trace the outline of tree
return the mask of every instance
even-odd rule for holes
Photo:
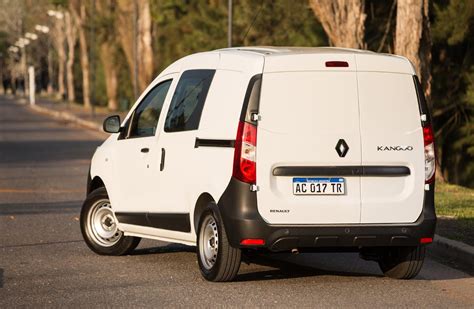
[[[111,0],[105,1],[97,1],[95,2],[97,14],[95,21],[97,25],[99,37],[99,51],[100,57],[104,70],[107,98],[107,107],[112,111],[116,111],[118,108],[117,92],[118,84],[118,79],[117,64],[116,60],[117,56],[117,42],[116,40],[117,34],[114,26],[116,14],[115,7],[115,2]]]
[[[133,80],[137,80],[138,91],[141,92],[146,88],[153,77],[153,57],[151,27],[151,17],[149,0],[132,1],[126,0],[117,0],[118,7],[117,22],[117,29],[121,46],[125,54],[127,61]]]
[[[429,15],[429,0],[397,0],[397,13],[395,43],[395,54],[401,55],[407,57],[412,63],[419,78],[426,98],[429,106],[431,107],[431,70],[430,66],[431,62],[431,49],[432,45]],[[438,158],[437,163],[437,170],[439,171],[436,176],[437,180],[444,181]]]
[[[76,26],[73,20],[69,11],[65,11],[65,22],[66,38],[68,49],[66,68],[67,93],[68,102],[74,102],[75,98],[74,79],[74,74],[73,70],[75,51],[75,46],[77,39],[77,32]]]
[[[365,0],[309,0],[309,3],[316,16],[321,23],[327,35],[332,46],[352,48],[365,48],[364,35],[365,27],[364,23],[367,15],[364,13],[365,5]]]
[[[395,53],[406,57],[412,62],[419,77],[427,99],[431,106],[430,93],[431,95],[431,72],[430,68],[431,60],[431,34],[429,16],[429,0],[398,0],[397,5],[397,16],[395,42]]]
[[[118,110],[117,89],[118,86],[117,69],[114,59],[115,48],[111,43],[106,41],[100,43],[100,58],[104,68],[104,71],[106,84],[107,100],[108,100],[107,105],[109,110],[114,111]]]
[[[69,9],[72,15],[74,22],[75,26],[78,31],[80,50],[80,59],[82,74],[82,80],[83,102],[86,108],[91,108],[90,93],[90,77],[89,58],[88,43],[86,37],[86,33],[85,29],[87,21],[86,6],[84,1],[74,0],[69,0]]]
[[[445,3],[434,3],[433,8],[434,19],[432,28],[433,44],[432,73],[435,78],[432,87],[433,114],[437,140],[437,147],[440,151],[441,166],[439,170],[448,181],[472,187],[474,186],[474,42],[474,2],[470,0],[452,0]]]
[[[65,34],[64,29],[65,31],[64,19],[58,19],[54,18],[54,26],[52,32],[53,44],[57,52],[58,58],[58,97],[62,100],[65,96],[65,86],[64,82],[65,66],[66,59],[65,42]]]

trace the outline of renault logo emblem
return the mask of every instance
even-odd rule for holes
[[[340,139],[336,145],[336,148],[335,146],[336,151],[340,157],[345,157],[349,149],[348,145],[347,144],[344,139]]]

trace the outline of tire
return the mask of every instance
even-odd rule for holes
[[[80,217],[80,226],[83,237],[88,247],[97,254],[104,255],[118,256],[127,254],[133,251],[138,245],[141,239],[137,237],[124,236],[123,232],[117,229],[117,221],[111,207],[109,198],[105,188],[98,188],[90,193],[83,204]]]
[[[219,214],[213,211],[210,208],[202,214],[198,225],[197,242],[197,257],[201,273],[206,280],[214,282],[221,282],[232,281],[237,274],[241,263],[241,250],[238,248],[233,248],[229,243],[222,220]]]
[[[417,276],[421,269],[423,264],[426,250],[425,246],[419,245],[421,246],[409,247],[398,247],[388,248],[381,256],[379,260],[379,266],[385,276],[396,279],[411,279]]]

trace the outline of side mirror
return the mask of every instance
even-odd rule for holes
[[[103,130],[108,133],[119,133],[121,129],[120,125],[121,123],[120,118],[121,117],[117,115],[113,115],[106,118],[103,123]]]

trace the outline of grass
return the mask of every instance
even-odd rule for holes
[[[450,184],[436,184],[435,202],[436,210],[438,217],[437,233],[448,238],[464,242],[474,247],[474,190],[472,189]]]

